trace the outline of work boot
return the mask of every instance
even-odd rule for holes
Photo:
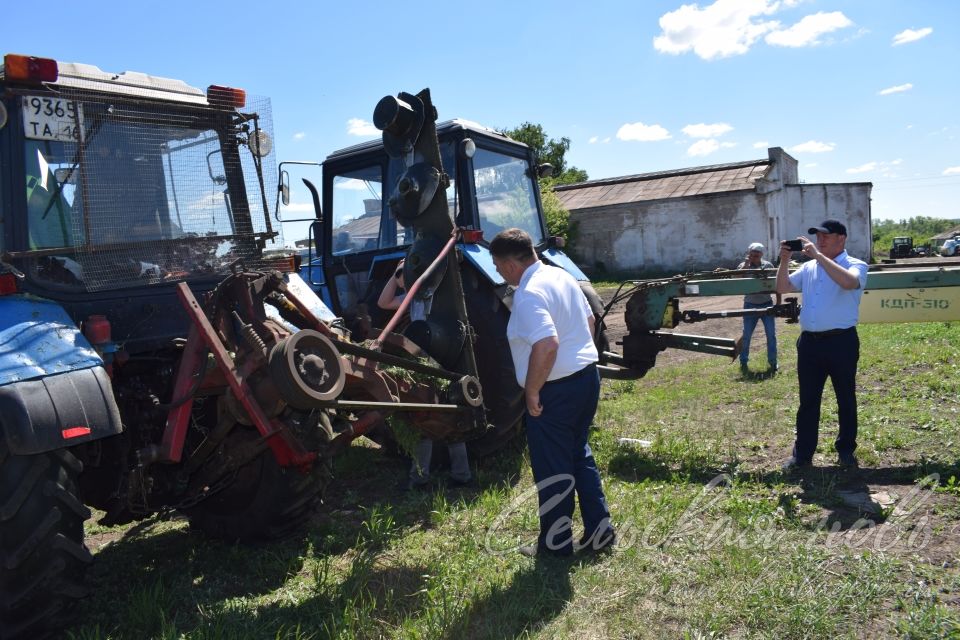
[[[794,456],[790,456],[783,464],[780,469],[784,472],[787,473],[804,469],[812,467],[812,460],[799,460]]]
[[[617,537],[615,531],[612,527],[608,527],[606,530],[593,536],[584,535],[579,541],[576,549],[587,552],[599,552],[610,551],[617,545]]]
[[[843,468],[854,468],[858,467],[858,461],[854,454],[851,452],[849,453],[842,453],[838,455],[838,465]]]

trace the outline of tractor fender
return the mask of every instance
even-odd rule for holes
[[[560,250],[555,248],[549,248],[543,251],[543,257],[548,263],[561,268],[568,272],[578,281],[589,281],[589,279],[567,254]]]
[[[0,435],[5,438],[11,452],[18,455],[31,455],[87,442],[120,433],[122,424],[110,382],[101,358],[60,305],[48,300],[27,295],[13,295],[0,298]]]

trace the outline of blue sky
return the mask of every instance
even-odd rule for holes
[[[542,124],[550,136],[571,138],[570,163],[599,178],[766,157],[766,146],[781,146],[798,159],[803,182],[872,182],[874,219],[897,219],[920,215],[960,218],[960,2],[948,0],[726,0],[685,4],[681,1],[526,2],[491,0],[481,3],[294,2],[100,1],[93,4],[67,3],[43,10],[19,1],[4,8],[3,50],[96,65],[106,71],[132,70],[184,80],[193,85],[228,84],[272,99],[278,159],[322,160],[329,152],[376,136],[370,123],[374,106],[381,96],[430,87],[442,120],[459,116],[501,129],[529,121]]]

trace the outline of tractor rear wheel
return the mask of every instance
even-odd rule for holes
[[[499,298],[486,278],[472,269],[464,268],[462,272],[466,303],[469,319],[476,335],[475,354],[488,421],[494,427],[479,438],[468,442],[468,448],[472,456],[483,456],[497,451],[520,432],[525,407],[522,388],[518,385],[506,331],[509,318],[509,311]]]
[[[23,456],[11,454],[4,439],[0,435],[0,639],[42,637],[63,626],[76,600],[86,595],[84,575],[93,558],[84,544],[84,522],[91,514],[78,498],[77,479],[84,465],[68,450],[62,449],[40,454]]]
[[[256,457],[235,470],[235,475],[229,485],[193,506],[182,509],[193,527],[211,537],[231,541],[252,542],[282,538],[292,533],[312,516],[324,490],[332,478],[330,460],[319,457],[308,471],[280,466],[270,449],[266,448]],[[217,453],[217,462],[226,465],[235,456],[239,456],[261,437],[255,429],[237,425]],[[324,427],[329,429],[329,423],[323,415]]]

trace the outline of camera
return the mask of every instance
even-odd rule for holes
[[[783,243],[792,251],[802,251],[803,247],[803,242],[799,239],[792,240],[787,240]]]

